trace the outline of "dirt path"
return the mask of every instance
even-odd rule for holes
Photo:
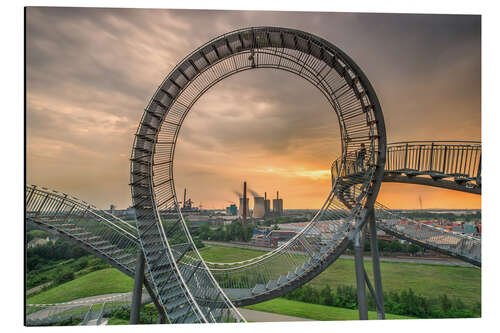
[[[26,295],[28,296],[49,285],[53,282],[51,281],[45,283],[30,289],[26,291]]]

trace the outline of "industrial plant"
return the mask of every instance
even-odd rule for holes
[[[247,190],[247,184],[245,180],[243,183],[243,192],[235,191],[233,192],[239,197],[239,208],[231,201],[232,204],[226,208],[226,215],[238,215],[238,217],[242,219],[244,225],[249,217],[256,219],[275,216],[284,216],[283,203],[283,199],[279,197],[279,191],[276,192],[276,198],[272,200],[273,204],[271,210],[271,200],[267,196],[267,192],[264,192],[264,196],[259,195],[256,191],[254,191],[249,188]],[[253,210],[250,212],[250,199],[247,194],[249,191],[253,197]]]

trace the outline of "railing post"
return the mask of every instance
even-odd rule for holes
[[[419,145],[418,158],[417,172],[418,171],[420,171],[421,154],[422,149],[422,145]]]
[[[433,169],[433,156],[434,146],[434,142],[432,142],[431,147],[431,149],[429,161],[429,171],[432,171]]]
[[[39,207],[37,212],[35,216],[38,217],[42,211],[42,210],[46,203],[50,195],[48,192],[40,206]]]
[[[131,308],[130,317],[130,324],[139,324],[140,318],[140,312],[142,296],[142,289],[144,281],[144,271],[145,261],[143,253],[141,248],[138,248],[137,259],[135,272],[134,285]]]
[[[481,153],[479,157],[479,161],[478,168],[476,174],[476,182],[480,182],[479,178],[480,180],[481,174],[481,164],[482,158]]]
[[[447,147],[445,144],[445,147],[443,159],[442,173],[445,174],[446,174],[446,165],[447,151]]]
[[[392,165],[391,162],[391,155],[390,157],[391,150],[389,146],[387,146],[386,149],[386,164],[385,166],[386,170],[391,170]]]
[[[32,198],[34,193],[36,189],[36,185],[35,184],[32,188],[31,186],[31,192],[27,200],[26,201],[25,207],[28,207],[30,203],[31,199]]]
[[[404,170],[408,169],[407,168],[408,151],[408,143],[406,143],[405,148],[405,155]]]

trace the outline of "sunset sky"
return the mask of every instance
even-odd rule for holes
[[[106,209],[112,203],[124,209],[131,204],[129,182],[129,158],[134,135],[144,108],[163,79],[184,56],[205,42],[219,35],[242,27],[268,25],[301,29],[327,39],[351,56],[367,75],[376,91],[382,106],[389,142],[408,140],[481,140],[481,18],[476,16],[275,12],[64,8],[27,8],[26,21],[26,88],[27,98],[26,121],[26,182],[64,191]],[[319,91],[304,80],[287,72],[259,69],[238,74],[223,81],[208,91],[194,106],[182,127],[176,150],[174,172],[178,195],[186,188],[195,205],[202,203],[204,208],[221,208],[236,200],[235,190],[241,190],[244,179],[255,192],[275,196],[278,189],[286,208],[319,208],[332,186],[328,167],[340,154],[339,132],[336,117]],[[392,208],[419,208],[419,195],[425,208],[481,208],[481,196],[420,186],[387,183],[382,186],[378,201]]]

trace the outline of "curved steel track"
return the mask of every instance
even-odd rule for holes
[[[365,75],[349,56],[324,39],[302,31],[276,27],[258,27],[238,30],[216,38],[194,51],[178,64],[162,83],[147,106],[136,134],[131,159],[131,185],[133,202],[137,212],[138,233],[152,280],[168,317],[178,322],[209,322],[222,320],[210,314],[213,309],[223,310],[236,321],[241,319],[231,300],[239,304],[249,304],[284,294],[287,290],[295,288],[319,273],[343,251],[352,231],[365,223],[364,208],[373,205],[380,186],[385,160],[385,127],[381,109],[374,90]],[[341,134],[342,152],[346,159],[353,159],[363,143],[366,150],[364,164],[365,172],[359,176],[359,194],[356,198],[356,205],[351,209],[342,204],[331,191],[322,208],[304,230],[280,248],[254,260],[223,267],[208,266],[196,250],[177,202],[173,172],[175,145],[184,119],[196,101],[216,83],[236,73],[257,68],[284,70],[302,77],[321,91],[337,116]],[[160,217],[160,210],[175,211],[174,218],[165,220]],[[174,303],[167,296],[178,293],[179,297]],[[318,234],[319,228],[327,228],[330,232]],[[172,248],[176,246],[185,246],[177,251]]]

